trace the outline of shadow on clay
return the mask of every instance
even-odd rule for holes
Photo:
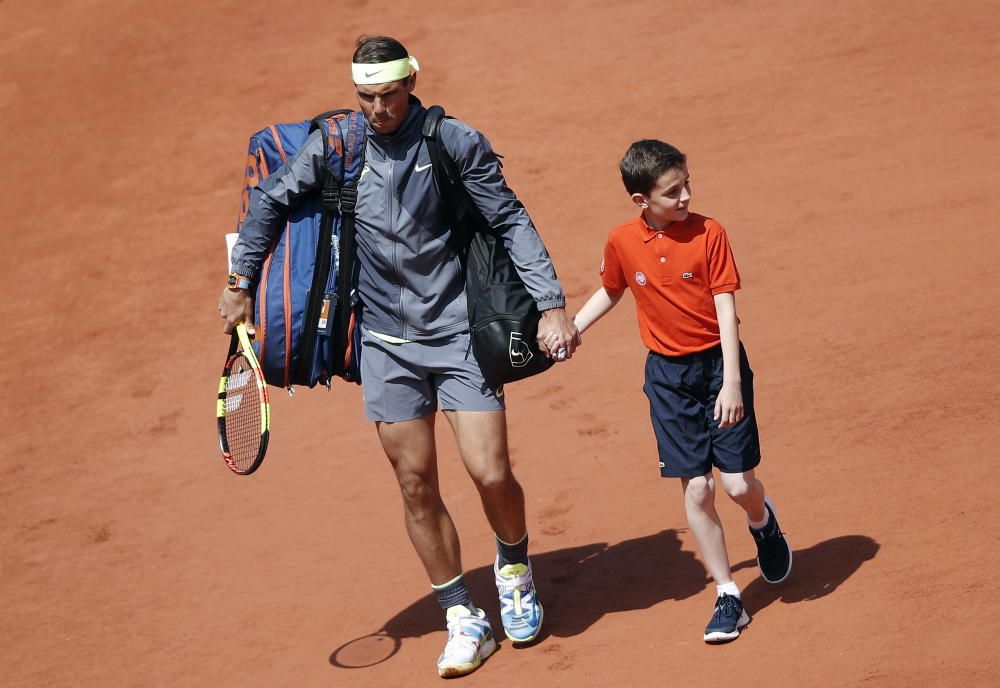
[[[667,530],[615,544],[597,543],[531,555],[539,596],[545,608],[545,622],[539,642],[548,637],[571,637],[582,633],[608,613],[645,609],[666,600],[682,600],[703,592],[712,582],[693,552],[683,550],[677,530]],[[804,549],[794,550],[792,576],[783,584],[771,585],[756,577],[741,593],[751,615],[777,601],[794,603],[817,599],[833,592],[878,551],[879,545],[867,536],[851,535],[833,538]],[[363,668],[382,663],[397,653],[403,640],[443,631],[442,613],[434,595],[429,593],[386,621],[381,629],[339,645],[328,659],[337,668]],[[502,640],[492,565],[465,572],[466,582],[474,601],[485,610]],[[752,558],[732,566],[734,571],[757,566]]]

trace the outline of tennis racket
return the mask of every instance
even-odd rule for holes
[[[219,385],[217,408],[219,442],[224,461],[231,471],[240,475],[250,475],[262,464],[267,448],[270,423],[270,409],[264,376],[247,334],[245,323],[240,323],[233,331],[229,352]]]

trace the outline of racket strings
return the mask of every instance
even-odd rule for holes
[[[261,447],[262,435],[261,398],[254,372],[245,356],[241,354],[235,358],[226,383],[225,406],[225,433],[231,460],[237,471],[247,470],[256,461]]]

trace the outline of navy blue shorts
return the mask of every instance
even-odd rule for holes
[[[703,352],[670,358],[650,351],[646,361],[644,390],[650,402],[651,419],[657,441],[661,475],[665,477],[693,478],[709,473],[714,466],[727,473],[741,473],[752,469],[760,463],[760,442],[754,411],[753,378],[745,350],[740,344],[740,360],[742,391],[745,415],[740,422],[721,431],[713,417],[716,400],[723,383],[723,359],[720,345]]]

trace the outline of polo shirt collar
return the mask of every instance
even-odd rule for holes
[[[647,243],[661,234],[669,232],[675,232],[679,229],[683,228],[691,217],[690,211],[688,216],[685,220],[678,222],[674,222],[663,229],[657,230],[650,227],[641,213],[636,222],[637,233],[640,239],[645,243]]]

